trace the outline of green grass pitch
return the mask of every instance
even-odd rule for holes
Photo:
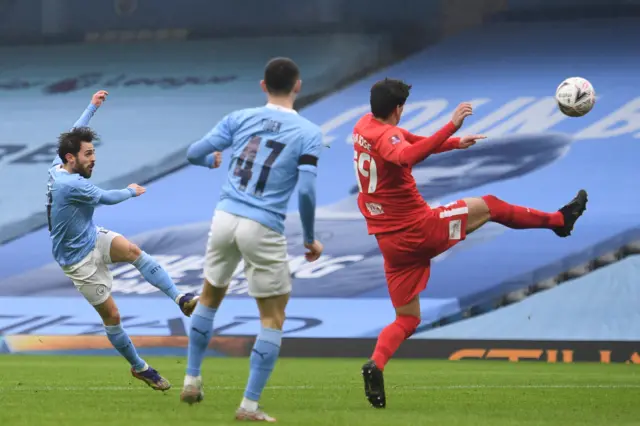
[[[372,409],[364,398],[360,367],[364,359],[280,359],[261,403],[266,411],[284,425],[447,425],[497,426],[506,425],[612,425],[640,425],[640,371],[636,365],[518,363],[495,361],[440,361],[392,360],[385,373],[388,405],[384,410]],[[186,359],[171,357],[147,358],[148,362],[172,382],[173,388],[165,393],[156,392],[131,377],[125,361],[118,357],[37,356],[0,355],[0,426],[71,426],[80,425],[123,426],[172,425],[187,426],[236,424],[233,414],[241,398],[248,371],[248,359],[208,358],[204,364],[205,400],[199,405],[189,406],[179,402]]]

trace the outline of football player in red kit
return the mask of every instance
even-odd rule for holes
[[[396,312],[396,320],[381,331],[372,358],[362,368],[366,397],[375,408],[384,408],[386,404],[383,375],[385,365],[401,344],[413,334],[420,322],[420,308],[419,293],[425,289],[430,275],[430,260],[465,239],[467,235],[490,221],[515,229],[547,228],[561,237],[569,237],[576,221],[586,209],[587,193],[581,189],[575,198],[557,212],[549,213],[509,204],[493,195],[488,195],[478,198],[466,198],[444,206],[432,209],[424,200],[418,190],[412,174],[412,167],[432,154],[470,147],[485,136],[474,135],[457,138],[452,137],[472,111],[472,105],[461,103],[454,112],[451,121],[431,137],[418,136],[398,127],[411,86],[399,80],[386,79],[373,85],[370,97],[371,112],[361,118],[355,126],[353,134],[355,167],[359,190],[358,203],[360,211],[366,219],[369,233],[375,235],[384,259],[384,266],[390,297]]]

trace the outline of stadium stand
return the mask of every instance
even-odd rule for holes
[[[74,123],[95,90],[104,89],[110,91],[108,107],[101,110],[92,123],[99,131],[105,143],[100,148],[95,177],[96,183],[108,189],[135,182],[147,182],[187,164],[185,154],[188,144],[208,131],[224,114],[236,109],[254,105],[264,100],[257,84],[260,78],[259,72],[270,57],[281,55],[295,57],[303,70],[305,96],[318,96],[365,68],[375,66],[378,57],[387,48],[383,37],[356,35],[326,35],[328,36],[252,38],[211,41],[169,42],[158,45],[143,43],[122,45],[118,44],[43,46],[0,48],[3,64],[0,68],[0,108],[3,112],[0,130],[3,140],[0,144],[0,243],[13,239],[46,223],[43,208],[43,171],[54,157],[56,136]],[[15,180],[25,183],[21,191],[14,191]]]
[[[477,112],[464,128],[463,133],[485,132],[491,137],[472,150],[443,154],[428,160],[413,171],[424,196],[433,206],[471,195],[494,194],[508,201],[547,210],[557,210],[581,188],[590,190],[589,209],[571,238],[561,240],[548,231],[513,231],[490,225],[471,236],[454,250],[436,259],[430,286],[423,295],[423,327],[446,318],[498,305],[506,296],[529,289],[533,285],[587,263],[640,238],[637,154],[640,128],[640,97],[633,72],[639,61],[633,53],[640,35],[638,20],[578,22],[500,24],[456,36],[303,109],[303,115],[322,125],[328,145],[320,164],[318,226],[319,238],[325,243],[326,257],[316,265],[304,265],[301,247],[296,244],[299,227],[293,208],[286,233],[293,238],[290,248],[292,270],[295,280],[291,316],[309,317],[320,322],[296,332],[295,336],[373,337],[393,314],[387,297],[381,259],[374,240],[367,233],[353,201],[354,184],[350,130],[358,116],[367,111],[368,89],[373,82],[386,76],[406,79],[414,85],[403,126],[416,133],[430,133],[444,123],[458,102],[471,100]],[[199,288],[201,280],[201,261],[209,223],[224,172],[186,168],[150,184],[144,197],[111,209],[99,209],[95,218],[101,225],[129,235],[146,251],[162,260],[183,289]],[[0,247],[0,256],[10,265],[0,271],[0,308],[8,310],[15,296],[27,296],[35,311],[51,297],[79,298],[60,271],[50,261],[47,232],[39,231]],[[599,96],[596,108],[584,118],[574,120],[558,113],[553,98],[554,89],[564,78],[578,74],[591,80]],[[124,312],[128,303],[137,303],[137,321],[155,318],[157,310],[149,304],[160,296],[127,266],[114,268],[116,297],[121,297]],[[239,271],[232,286],[227,318],[244,315],[247,304],[245,279]],[[214,124],[217,116],[198,117],[188,135],[176,135],[184,145]],[[112,139],[117,139],[118,126],[110,126],[106,117],[96,118],[96,127]],[[380,312],[379,318],[367,317],[366,324],[353,325],[363,312]],[[568,292],[580,284],[570,285],[549,292]],[[571,40],[572,55],[566,55],[566,44],[558,40]],[[449,326],[436,331],[446,336]],[[58,333],[55,323],[48,331]]]
[[[637,307],[640,300],[640,289],[637,284],[637,278],[640,273],[640,256],[629,257],[618,262],[538,294],[533,295],[517,303],[480,316],[414,335],[414,339],[477,339],[500,340],[623,341],[640,341],[640,314]]]

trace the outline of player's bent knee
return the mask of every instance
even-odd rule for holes
[[[492,196],[486,196],[480,198],[476,197],[472,198],[467,198],[463,199],[463,200],[467,206],[470,216],[487,215],[489,214],[489,206],[484,197],[494,197]]]
[[[115,304],[107,302],[103,304],[95,307],[99,314],[104,324],[108,326],[116,325],[120,324],[121,320],[120,313]]]
[[[220,286],[216,285],[207,279],[205,278],[202,292],[199,298],[199,304],[203,305],[208,307],[217,309],[226,295],[226,292],[229,286]]]
[[[111,261],[114,263],[118,263],[122,262],[133,263],[140,257],[143,252],[137,245],[131,242],[122,236],[116,236],[111,243],[110,251]]]
[[[420,309],[419,297],[415,295],[407,304],[400,306],[395,307],[396,316],[411,316],[419,318],[421,314]]]
[[[135,244],[130,242],[129,247],[129,255],[133,262],[134,261],[142,254],[142,250]]]
[[[487,212],[489,212],[493,209],[496,204],[502,203],[504,202],[497,197],[493,195],[489,194],[481,197],[480,200],[485,204]]]
[[[464,201],[467,205],[468,211],[467,227],[466,231],[468,235],[479,228],[489,221],[491,217],[489,205],[485,199],[486,196],[481,198],[465,198]],[[493,197],[492,195],[487,197]]]
[[[116,312],[110,315],[109,314],[106,318],[102,318],[105,325],[117,325],[121,323],[121,318],[119,312],[116,311]]]
[[[270,303],[269,306],[264,306],[266,305],[259,306],[262,327],[275,329],[282,330],[286,316],[284,307],[279,304],[275,303]]]

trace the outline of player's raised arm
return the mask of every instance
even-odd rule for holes
[[[72,128],[83,127],[88,126],[91,119],[100,106],[102,105],[108,95],[108,92],[104,90],[100,90],[94,94],[90,103],[80,117],[74,124]]]
[[[94,94],[90,103],[87,107],[82,114],[74,124],[71,129],[81,127],[86,127],[95,113],[98,109],[103,103],[108,95],[108,92],[104,90],[100,90]],[[52,162],[51,167],[55,166],[62,163],[62,161],[57,153]]]
[[[441,153],[451,151],[451,150],[466,149],[474,145],[479,140],[487,138],[483,135],[467,135],[462,137],[453,137],[446,140],[434,153]],[[426,137],[413,134],[405,129],[400,129],[407,142],[411,144],[420,143]]]
[[[80,204],[94,205],[111,205],[120,203],[130,198],[139,196],[145,193],[146,189],[136,184],[131,184],[126,188],[119,190],[102,190],[85,179],[80,178],[73,184],[70,195],[70,200]]]
[[[379,145],[378,150],[385,159],[399,165],[411,167],[421,162],[430,155],[437,152],[441,152],[442,147],[453,135],[460,127],[466,117],[472,114],[472,108],[470,104],[466,103],[462,103],[455,110],[451,121],[436,133],[430,137],[425,137],[413,144],[408,143],[399,128],[391,129],[384,134]],[[384,143],[387,138],[391,143]]]
[[[219,166],[221,161],[221,152],[231,146],[233,140],[233,136],[236,126],[234,119],[231,115],[227,115],[208,133],[201,139],[190,146],[187,152],[187,159],[191,164],[209,168],[215,168]]]
[[[323,247],[321,243],[315,239],[315,229],[316,187],[317,165],[322,148],[322,132],[318,130],[309,140],[304,142],[303,149],[299,160],[298,193],[300,218],[302,223],[304,244],[309,251],[304,255],[308,261],[314,261],[318,259],[322,253]]]
[[[452,150],[461,149],[460,142],[461,138],[457,137],[451,137],[444,142],[440,147],[436,149],[433,153],[440,153],[447,152]],[[421,143],[425,139],[427,139],[427,137],[414,134],[405,129],[400,129],[406,141],[411,144]]]

